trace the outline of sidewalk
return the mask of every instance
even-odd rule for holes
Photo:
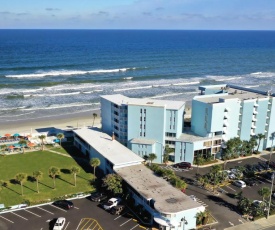
[[[224,229],[227,230],[241,230],[245,229],[254,230],[259,230],[263,229],[270,228],[273,226],[274,226],[273,229],[275,229],[275,215],[271,216],[268,219],[264,218],[257,220],[253,222],[250,222],[235,226]]]
[[[250,156],[243,157],[239,157],[234,159],[227,160],[227,163],[230,162],[243,160],[251,158],[262,158],[262,156],[268,155],[271,153],[267,151],[262,151],[262,153],[260,154],[253,154]],[[203,165],[199,166],[199,168],[203,168],[215,165],[224,164],[224,161],[219,159],[215,159],[217,160],[217,162],[210,164]],[[192,165],[193,167],[197,167],[197,165]],[[274,154],[275,153],[273,150],[272,154]]]

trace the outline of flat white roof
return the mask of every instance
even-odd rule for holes
[[[155,141],[157,140],[149,139],[135,138],[133,138],[130,142],[130,143],[139,144],[146,144],[151,145],[157,142]]]
[[[153,99],[147,98],[130,98],[120,94],[115,94],[113,95],[101,95],[101,97],[114,103],[121,106],[122,104],[128,105],[153,106],[166,107],[166,109],[177,110],[178,110],[184,106],[186,102],[180,101],[160,100]]]
[[[112,137],[105,133],[99,131],[86,128],[82,128],[84,129],[73,130],[78,136],[82,138],[85,142],[91,146],[105,158],[107,159],[114,164],[114,166],[124,165],[136,163],[140,163],[144,161],[144,159],[140,157],[126,147],[115,140],[112,140]]]
[[[174,187],[168,182],[162,178],[155,175],[154,172],[142,164],[138,165],[131,166],[115,169],[115,172],[118,174],[133,188],[146,199],[152,199],[155,201],[154,205],[155,209],[162,213],[175,213],[190,209],[196,208],[200,208],[201,206],[200,204],[194,201],[188,196],[179,190]]]

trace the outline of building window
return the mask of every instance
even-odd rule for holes
[[[146,109],[144,109],[144,114],[146,114]]]
[[[144,129],[146,129],[146,125],[144,125]]]
[[[140,129],[142,129],[142,124],[140,124]]]
[[[142,117],[140,117],[140,121],[142,121]]]
[[[145,138],[146,134],[144,131],[144,136]]]
[[[142,132],[140,132],[140,136],[142,136]]]
[[[144,121],[146,121],[146,117],[144,117]]]
[[[140,113],[142,113],[142,109],[140,109]]]

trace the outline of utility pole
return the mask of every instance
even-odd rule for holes
[[[267,220],[269,218],[270,208],[272,195],[273,187],[274,178],[275,176],[273,172],[272,176],[271,191],[269,199],[269,205],[267,215]]]

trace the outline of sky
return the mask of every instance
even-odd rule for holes
[[[275,0],[43,0],[0,0],[0,29],[160,29],[183,30],[275,30]]]

